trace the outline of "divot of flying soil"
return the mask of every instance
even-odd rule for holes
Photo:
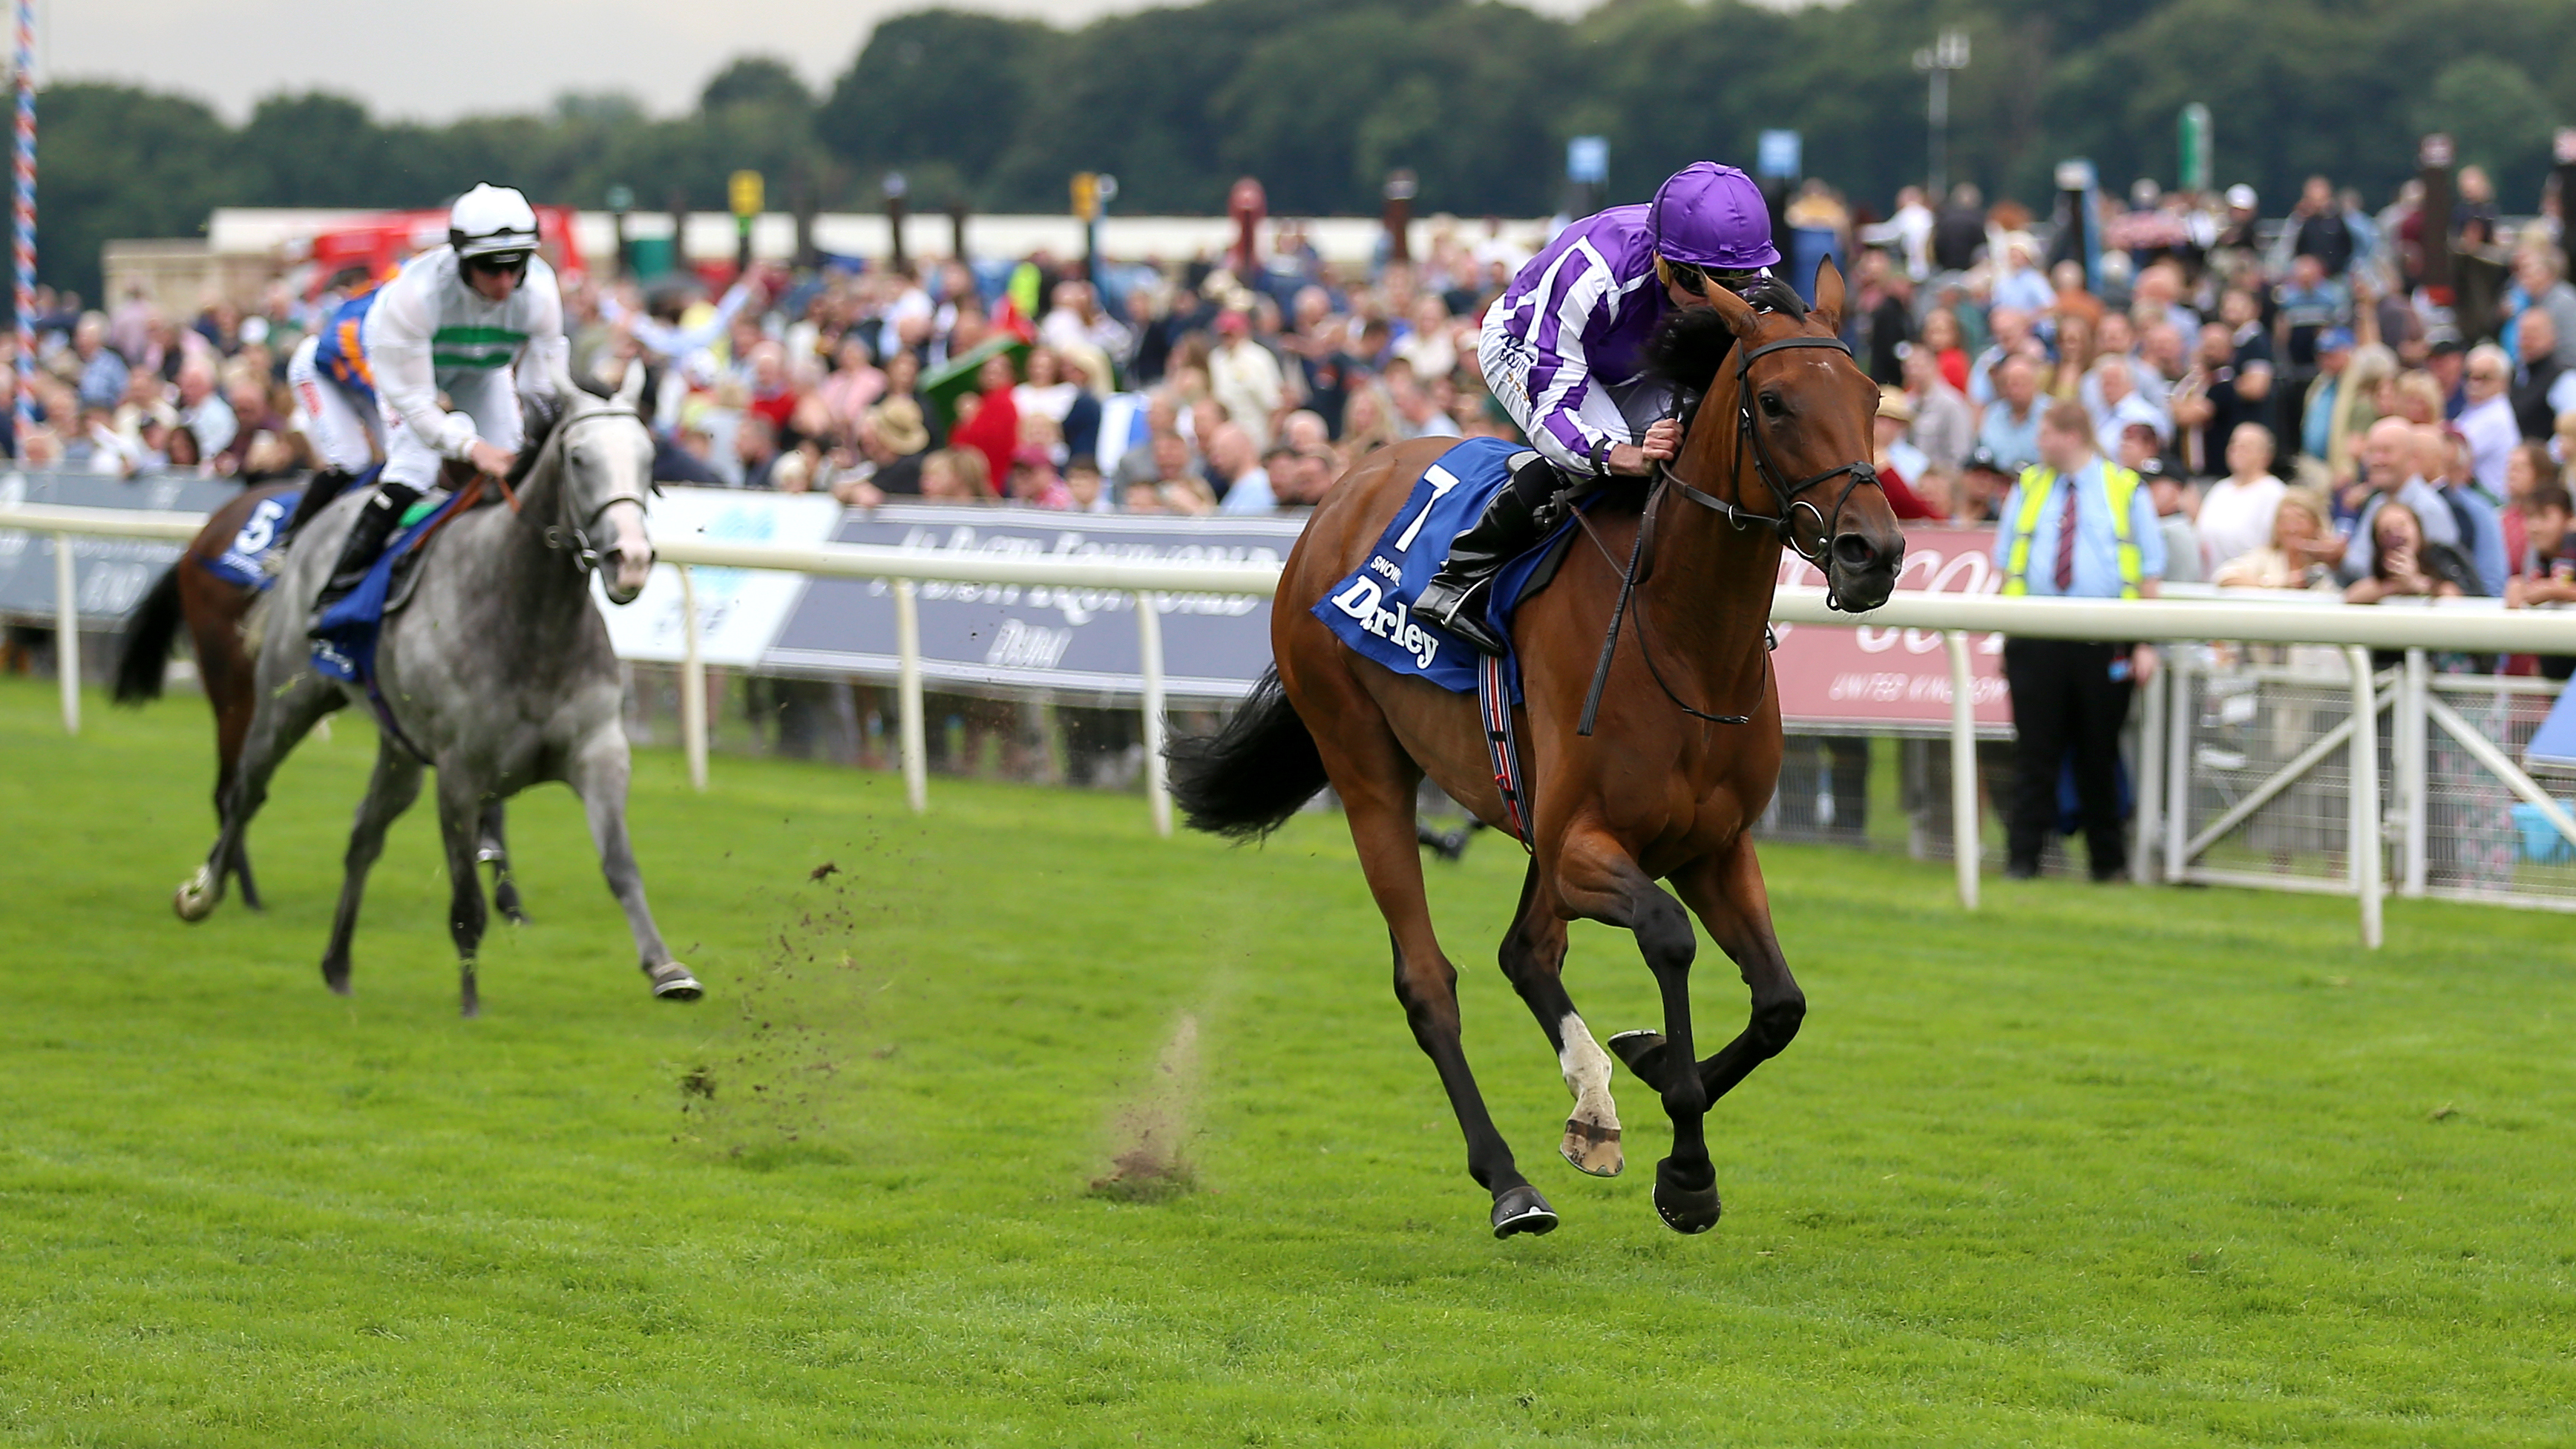
[[[1197,1101],[1199,1082],[1198,1019],[1195,1013],[1182,1013],[1140,1091],[1117,1110],[1110,1121],[1110,1171],[1090,1183],[1092,1193],[1122,1201],[1162,1201],[1196,1188],[1195,1170],[1184,1153]]]

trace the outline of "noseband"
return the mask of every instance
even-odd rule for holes
[[[1738,351],[1735,368],[1738,397],[1736,457],[1750,452],[1758,475],[1772,493],[1781,511],[1775,515],[1759,514],[1683,483],[1664,463],[1662,470],[1682,496],[1727,518],[1736,528],[1759,527],[1771,529],[1784,545],[1812,563],[1823,566],[1843,510],[1851,494],[1861,486],[1881,486],[1873,464],[1865,459],[1846,463],[1792,482],[1785,479],[1756,424],[1749,370],[1752,361],[1776,352],[1801,348],[1826,348],[1852,356],[1850,345],[1835,337],[1796,336]],[[1829,511],[1820,509],[1804,494],[1838,477],[1847,479]],[[1811,552],[1799,539],[1796,521],[1802,511],[1816,522],[1820,544]],[[1840,608],[1829,587],[1828,604]]]
[[[609,495],[586,513],[576,516],[576,503],[561,476],[556,479],[556,522],[544,528],[544,542],[549,549],[569,552],[577,566],[586,573],[597,569],[602,556],[592,543],[589,531],[610,508],[624,501],[647,507],[643,494],[621,491]],[[560,422],[547,438],[536,467],[552,464],[560,474],[566,467],[562,455],[569,450],[568,436],[577,429],[594,422],[641,419],[631,408],[623,405],[589,412]]]

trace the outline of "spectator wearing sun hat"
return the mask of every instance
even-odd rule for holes
[[[1917,416],[1912,402],[1900,387],[1883,388],[1874,424],[1874,467],[1890,504],[1899,519],[1936,520],[1946,518],[1946,510],[1938,508],[1914,490],[1916,484],[1930,483],[1930,458],[1906,437]]]

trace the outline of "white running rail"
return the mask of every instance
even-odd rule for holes
[[[1865,616],[1836,612],[1818,587],[1782,587],[1774,597],[1773,620],[1801,624],[1869,624],[1943,632],[1952,687],[1953,829],[1961,900],[1970,909],[1977,904],[1980,843],[1975,781],[1969,633],[2150,642],[2219,640],[2340,645],[2349,663],[2363,759],[2375,757],[2369,650],[2412,650],[2576,654],[2576,611],[2389,605],[2368,608],[2234,596],[2124,600],[2087,600],[1905,591]],[[758,569],[894,581],[898,588],[899,724],[903,771],[913,809],[925,808],[919,645],[912,587],[922,582],[1002,583],[1118,590],[1136,596],[1142,637],[1146,739],[1161,741],[1163,688],[1156,594],[1181,592],[1271,596],[1281,571],[1272,565],[1218,561],[1178,562],[922,551],[852,544],[791,545],[680,538],[657,542],[658,559],[676,565]],[[206,522],[199,513],[0,503],[0,527],[55,535],[65,728],[78,731],[77,636],[68,542],[73,535],[189,540]],[[2379,944],[2378,851],[2354,849],[2350,887],[2361,902],[2363,939]],[[2350,824],[2354,843],[2380,837],[2376,769],[2354,770]],[[692,780],[704,788],[707,743],[702,709],[684,712],[684,742]],[[1158,831],[1170,833],[1170,806],[1158,753],[1148,766],[1149,805]],[[695,609],[685,611],[684,677],[701,677]],[[2149,685],[2146,719],[2155,726],[2161,714],[2161,673]],[[2141,811],[2153,812],[2160,790],[2142,780]],[[2159,772],[2162,750],[2142,749],[2142,770]],[[2140,821],[2140,841],[2157,839],[2156,821]]]

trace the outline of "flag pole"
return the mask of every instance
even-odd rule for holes
[[[16,94],[16,121],[14,155],[14,305],[15,341],[14,414],[16,449],[23,464],[25,445],[34,428],[32,381],[34,364],[33,300],[35,280],[35,163],[34,0],[15,0],[14,82]]]

